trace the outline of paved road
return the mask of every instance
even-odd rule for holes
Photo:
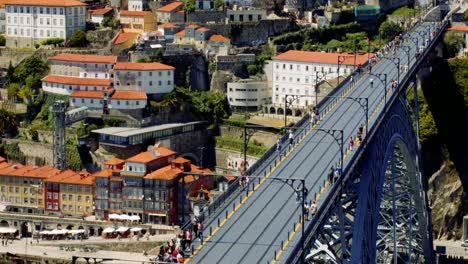
[[[299,221],[300,213],[300,206],[291,187],[280,182],[266,179],[251,195],[217,230],[217,220],[205,228],[206,243],[195,254],[190,260],[191,263],[261,263],[272,262],[276,252],[279,257],[279,262],[284,261],[291,247],[300,241],[300,230],[295,234],[284,252],[279,253],[282,240],[287,241],[288,232],[292,232],[294,223]],[[319,193],[327,176],[328,169],[339,161],[340,151],[338,145],[331,136],[316,129],[312,129],[300,143],[294,146],[292,150],[282,162],[275,168],[270,177],[289,178],[304,178],[309,192],[308,200],[313,199],[315,193]],[[350,100],[343,99],[329,112],[319,124],[317,128],[343,130],[345,147],[351,135],[355,136],[359,125],[365,123],[365,114],[358,104]],[[374,76],[365,75],[346,95],[352,97],[369,97],[369,116],[373,113],[377,114],[383,109],[378,104],[383,101],[384,91],[383,83]],[[372,73],[387,73],[388,98],[391,94],[390,79],[397,79],[397,67],[388,60],[382,60],[373,67]],[[408,56],[401,49],[397,54],[400,58],[402,64],[406,64]],[[413,61],[415,50],[415,45],[411,41],[406,44],[412,47],[410,57]],[[429,23],[416,27],[416,31],[426,31]],[[424,39],[418,32],[411,35],[419,39],[419,43],[423,43]],[[370,121],[371,125],[377,115],[373,115]],[[209,236],[210,226],[213,231],[213,235]],[[348,91],[349,84],[342,88]],[[372,88],[370,81],[371,77],[374,81]],[[405,73],[401,73],[401,79]],[[320,207],[320,198],[318,203]]]

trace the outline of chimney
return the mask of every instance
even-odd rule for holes
[[[17,169],[17,164],[13,164],[12,167],[13,169]]]

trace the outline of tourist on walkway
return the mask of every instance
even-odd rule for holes
[[[369,82],[370,80],[370,87],[373,88],[373,80],[374,82],[373,78],[370,78]]]
[[[312,220],[315,215],[317,210],[317,206],[315,200],[313,201],[312,202],[309,208],[309,213],[312,217]]]
[[[354,140],[352,136],[351,135],[349,142],[349,149],[352,150],[354,146]]]
[[[203,240],[203,224],[200,222],[199,221],[197,227],[198,231],[197,238],[200,238],[198,239]]]
[[[294,138],[294,134],[292,129],[289,129],[289,145],[292,146],[293,144]]]
[[[333,165],[332,165],[328,174],[328,180],[330,184],[333,184],[333,178],[335,169]]]
[[[279,154],[281,151],[281,147],[282,141],[281,143],[281,138],[278,138],[277,142],[276,143],[276,150]]]
[[[190,249],[192,241],[192,232],[190,230],[186,230],[185,235],[185,250]]]

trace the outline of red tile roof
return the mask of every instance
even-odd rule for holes
[[[133,40],[133,41],[137,38],[138,34],[139,33],[131,32],[125,32],[119,31],[116,35],[112,40],[112,44],[117,45],[127,42],[129,40]]]
[[[108,12],[112,11],[112,8],[101,8],[103,9],[99,9],[89,10],[89,13],[93,15],[103,15],[108,13]]]
[[[5,158],[0,156],[0,163],[5,162],[6,162],[6,159]]]
[[[5,6],[5,4],[6,0],[0,0],[0,8],[4,8]]]
[[[185,30],[183,30],[178,32],[174,35],[177,36],[185,36]]]
[[[146,94],[145,92],[131,91],[115,91],[110,97],[111,101],[112,99],[116,100],[118,99],[129,100],[146,100],[147,98]]]
[[[83,54],[78,54],[62,53],[55,56],[49,58],[49,60],[65,61],[70,62],[91,63],[105,63],[112,64],[116,62],[117,60],[117,56],[103,56],[99,55]]]
[[[453,26],[455,27],[451,27],[447,30],[453,31],[457,31],[468,32],[468,26]]]
[[[160,28],[177,28],[177,26],[171,23],[165,23],[158,26]]]
[[[92,185],[93,183],[93,176],[89,173],[85,171],[83,173],[83,171],[74,174],[68,177],[64,177],[60,182],[60,183],[73,184],[88,185]]]
[[[304,51],[294,50],[290,50],[277,56],[272,58],[274,60],[295,61],[315,63],[332,64],[338,64],[338,56],[349,56],[340,64],[349,65],[354,65],[354,53],[334,53],[320,52]],[[362,54],[357,54],[356,59],[356,64],[361,64],[365,63],[368,59],[368,54],[364,53]],[[369,56],[371,57],[374,55],[372,54]]]
[[[0,170],[7,167],[11,166],[12,165],[7,162],[3,162],[1,163],[0,164]]]
[[[204,32],[209,31],[209,29],[205,27],[201,27],[196,30],[198,31],[200,31]]]
[[[180,10],[175,13],[181,14],[184,14],[186,12],[184,10]]]
[[[0,175],[7,175],[12,172],[24,167],[25,166],[19,163],[12,164],[6,163],[9,166],[4,167],[1,169],[0,170]],[[2,165],[4,164],[3,162]]]
[[[69,177],[77,173],[69,169],[66,170],[61,172],[48,178],[49,179],[45,179],[45,182],[53,182],[57,183],[61,182],[61,180],[67,177]]]
[[[59,83],[61,84],[74,85],[95,86],[109,86],[111,81],[110,79],[83,78],[73,77],[63,76],[49,75],[42,79],[43,82]]]
[[[9,0],[5,1],[5,4],[14,5],[38,6],[56,6],[60,7],[77,6],[86,6],[86,4],[81,2],[77,0]]]
[[[141,63],[123,62],[119,62],[115,64],[114,70],[131,70],[140,71],[161,70],[175,70],[175,68],[169,65],[167,65],[160,63],[152,62],[154,63]]]
[[[179,157],[171,161],[171,163],[184,163],[189,162],[191,161],[182,157]]]
[[[147,163],[151,162],[151,161],[164,157],[166,157],[177,154],[173,151],[169,149],[163,147],[159,147],[157,148],[153,148],[161,155],[157,156],[153,155],[152,150],[140,153],[127,159],[126,162]]]
[[[32,165],[25,165],[27,166],[18,167],[15,169],[14,169],[7,173],[7,175],[16,176],[22,176],[26,173],[35,169],[34,168]]]
[[[183,173],[183,170],[182,170],[178,168],[172,168],[172,166],[170,165],[168,165],[144,176],[144,179],[153,179],[168,180],[172,180],[174,179]]]
[[[70,94],[70,97],[85,98],[94,98],[99,99],[103,98],[103,91],[75,91]]]
[[[125,10],[121,10],[120,13],[120,15],[129,16],[145,16],[149,14],[151,14],[151,12],[149,11],[133,11]]]
[[[105,165],[117,165],[122,164],[126,161],[115,157],[111,159],[104,162]]]
[[[45,166],[40,167],[26,173],[25,174],[24,176],[30,177],[41,178],[47,178],[49,177],[57,174],[61,171],[53,167],[47,165],[43,165]]]
[[[108,168],[97,172],[92,175],[93,177],[108,178],[112,176],[112,174],[113,170]]]
[[[195,29],[199,27],[199,26],[195,24],[191,24],[186,27],[188,28],[194,28]]]
[[[228,42],[232,41],[228,38],[221,35],[212,35],[209,39],[209,41],[227,42]]]
[[[158,12],[172,12],[179,8],[183,6],[183,2],[176,1],[162,7],[156,10]]]

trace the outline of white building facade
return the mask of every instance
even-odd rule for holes
[[[6,12],[4,3],[0,3],[0,33],[5,33],[6,27]]]
[[[86,23],[86,4],[76,0],[66,0],[62,1],[54,0],[50,1],[42,0],[7,0],[5,4],[6,14],[6,38],[8,47],[33,47],[35,43],[40,43],[40,41],[49,38],[58,38],[69,39],[75,30],[80,29],[84,30]]]
[[[243,8],[239,9],[230,9],[226,11],[226,19],[227,23],[233,23],[252,22],[257,22],[263,19],[266,19],[267,15],[267,11],[263,9]]]
[[[271,91],[268,87],[268,83],[266,81],[262,81],[246,79],[236,82],[229,82],[227,85],[227,95],[229,104],[232,110],[236,112],[256,111],[261,110],[263,106],[271,103]]]
[[[175,68],[171,66],[159,63],[142,63],[118,62],[114,68],[114,87],[118,90],[142,91],[148,94],[159,95],[163,95],[171,92],[174,88],[174,74]]]
[[[131,11],[143,11],[146,6],[147,6],[147,2],[143,0],[129,0],[128,3],[128,10]]]
[[[70,105],[73,107],[82,107],[84,106],[90,109],[104,109],[125,110],[142,109],[146,107],[147,103],[147,98],[145,92],[121,91],[110,90],[106,91],[75,91],[70,94]]]
[[[273,105],[284,109],[286,95],[300,95],[302,96],[291,102],[291,108],[305,109],[312,105],[316,105],[315,96],[315,85],[323,81],[338,78],[338,60],[340,61],[339,70],[339,76],[345,77],[353,72],[359,64],[364,64],[368,58],[369,54],[357,54],[355,57],[354,54],[314,52],[290,50],[273,58],[272,101]]]

